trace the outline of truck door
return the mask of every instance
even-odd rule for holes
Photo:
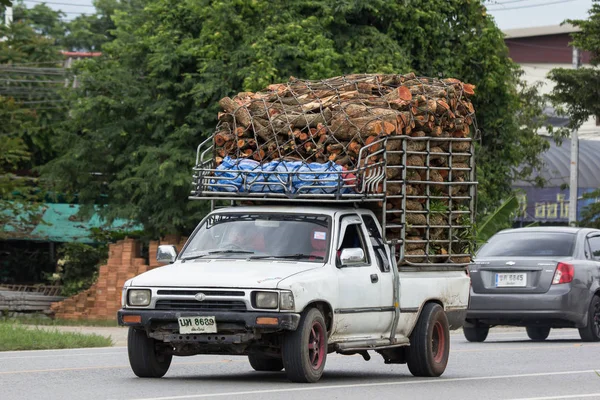
[[[353,339],[375,338],[379,339],[389,334],[394,311],[392,289],[392,275],[389,271],[389,264],[387,273],[380,268],[387,268],[378,261],[378,255],[374,252],[369,233],[360,217],[355,214],[345,214],[339,220],[339,235],[335,243],[337,273],[339,292],[339,298],[334,310],[336,329],[335,337]],[[356,261],[349,265],[342,265],[340,261],[341,252],[349,249],[356,254],[361,254],[356,250],[361,249],[363,254],[362,260]]]

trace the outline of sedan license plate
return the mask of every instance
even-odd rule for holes
[[[495,286],[498,287],[527,287],[527,273],[496,273]]]
[[[211,333],[217,333],[217,327],[215,317],[211,316],[199,316],[197,317],[182,317],[178,318],[179,330],[181,334],[188,334]]]

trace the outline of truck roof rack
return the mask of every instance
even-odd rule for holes
[[[355,170],[327,172],[327,179],[320,179],[312,172],[235,170],[225,172],[215,167],[212,136],[198,146],[193,178],[193,189],[189,198],[193,200],[210,200],[214,209],[216,201],[229,201],[233,204],[249,201],[306,204],[315,202],[360,205],[375,211],[382,225],[384,241],[396,248],[399,269],[453,269],[470,263],[473,246],[472,229],[475,212],[476,189],[473,138],[417,137],[398,135],[381,138],[361,148]],[[447,160],[436,164],[435,159]]]

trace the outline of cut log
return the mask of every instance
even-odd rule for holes
[[[244,107],[239,105],[230,98],[226,97],[219,101],[219,105],[221,106],[223,110],[233,115],[236,121],[244,127],[250,126],[252,119],[248,110]]]
[[[232,141],[234,139],[234,135],[230,133],[222,132],[220,132],[214,135],[214,142],[216,146],[224,146],[226,142]]]

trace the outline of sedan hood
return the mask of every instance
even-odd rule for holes
[[[273,260],[258,260],[254,261],[240,260],[230,260],[216,259],[204,260],[200,259],[183,263],[178,261],[170,265],[154,269],[133,278],[131,282],[131,286],[148,287],[210,287],[233,288],[262,288],[275,289],[280,281],[298,273],[324,266],[320,263]]]

